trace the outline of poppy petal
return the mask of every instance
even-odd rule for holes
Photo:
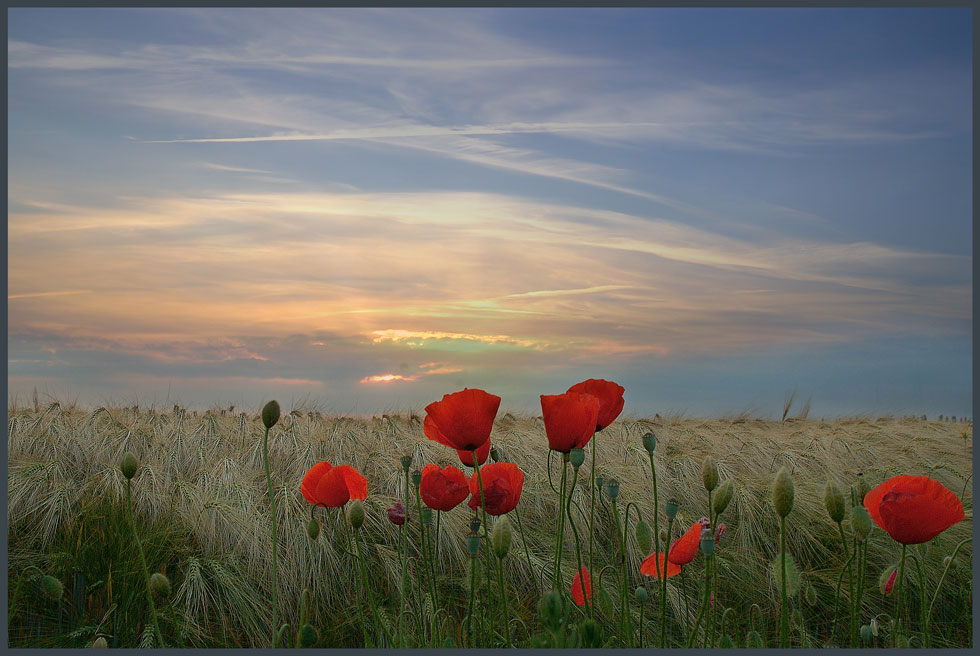
[[[347,465],[341,465],[334,468],[342,474],[347,487],[350,499],[365,500],[367,495],[367,479],[354,468]]]
[[[315,505],[318,501],[316,494],[317,485],[322,477],[333,467],[329,461],[323,461],[315,464],[307,471],[302,480],[300,490],[305,499],[311,504]]]
[[[318,482],[315,495],[318,501],[325,504],[328,507],[338,507],[344,505],[350,498],[350,494],[344,474],[336,467],[327,472]]]
[[[488,440],[501,399],[480,389],[465,389],[459,392],[445,395],[441,401],[431,403],[426,408],[426,412],[447,442],[439,442],[460,450],[472,450],[481,446]],[[430,436],[431,439],[440,440]]]
[[[624,402],[623,395],[626,389],[616,383],[602,379],[589,379],[570,387],[567,391],[588,394],[596,397],[600,403],[600,407],[596,423],[596,430],[601,430],[608,426],[617,418],[624,408]]]
[[[939,482],[924,476],[907,477],[894,484],[881,498],[878,508],[884,530],[896,541],[903,544],[920,544],[931,540],[947,529],[965,518],[963,507],[958,497]]]
[[[659,579],[658,568],[661,573],[665,572],[668,579],[680,573],[682,567],[666,560],[664,553],[660,552],[651,554],[642,561],[640,570],[642,574]]]
[[[484,444],[475,450],[478,461],[478,464],[483,465],[489,456],[491,445],[489,438]],[[459,456],[462,464],[473,468],[473,459],[471,451],[457,450]]]
[[[582,565],[580,570],[573,576],[571,587],[571,592],[574,602],[579,606],[585,605],[587,600],[591,602],[592,592],[591,579],[588,569]],[[584,588],[584,596],[583,593],[583,586]]]
[[[540,399],[547,438],[551,449],[565,453],[576,447],[583,448],[594,435],[599,407],[599,400],[592,395],[567,392],[560,395],[541,395]]]
[[[673,542],[670,547],[668,553],[668,561],[676,565],[681,566],[685,565],[694,560],[699,548],[702,526],[701,522],[695,522],[685,534]]]

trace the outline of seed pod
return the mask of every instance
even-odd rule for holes
[[[870,625],[862,625],[860,628],[860,636],[863,642],[868,642],[872,639],[872,629]]]
[[[412,455],[405,455],[400,458],[400,462],[402,467],[405,472],[408,472],[411,466],[412,462]]]
[[[791,476],[785,466],[780,469],[775,478],[773,486],[773,501],[776,512],[781,518],[785,518],[793,509],[794,493],[794,484]]]
[[[569,460],[574,468],[577,469],[584,463],[585,453],[583,449],[577,447],[572,449],[569,453]]]
[[[308,648],[313,646],[318,641],[318,633],[314,627],[310,624],[306,624],[301,627],[299,634],[299,643],[300,647]]]
[[[159,572],[154,572],[150,578],[149,584],[152,593],[164,600],[168,599],[171,593],[171,582],[167,576]]]
[[[719,478],[717,466],[713,457],[707,455],[702,464],[702,476],[705,489],[711,492],[717,487]]]
[[[707,556],[711,556],[714,550],[715,544],[713,533],[710,529],[706,528],[702,532],[700,540],[700,547],[702,552]]]
[[[562,625],[564,617],[563,601],[561,595],[555,591],[549,591],[540,600],[538,606],[539,615],[542,622],[549,629],[556,630]]]
[[[475,517],[470,520],[469,526],[472,533],[478,533],[481,525],[479,517]]]
[[[845,514],[845,503],[842,491],[833,478],[827,480],[824,493],[824,499],[826,508],[829,515],[834,522],[838,524],[842,522]]]
[[[512,530],[506,515],[501,515],[495,522],[491,534],[491,546],[495,555],[499,558],[506,556],[510,549],[512,538]]]
[[[851,507],[851,526],[855,536],[859,542],[864,542],[870,535],[873,528],[872,521],[867,511],[863,505],[856,505]]]
[[[638,547],[644,556],[650,554],[652,549],[652,532],[650,526],[647,522],[640,520],[635,527],[635,535]]]
[[[466,538],[466,544],[468,552],[471,556],[475,558],[479,551],[480,539],[479,535],[475,533],[470,533]]]
[[[108,644],[105,638],[100,636],[89,646],[92,648],[107,648]]]
[[[365,511],[363,505],[360,500],[354,499],[348,504],[347,511],[347,515],[349,523],[354,529],[358,529],[363,525],[365,518]]]
[[[264,405],[261,415],[263,423],[266,429],[270,429],[279,421],[280,415],[280,407],[277,401],[273,400]]]
[[[649,593],[647,592],[646,588],[642,586],[638,586],[635,590],[635,598],[638,603],[642,605],[648,603],[650,599]]]
[[[665,506],[665,513],[668,521],[673,521],[677,514],[679,506],[678,502],[674,499],[669,499]]]
[[[319,523],[314,519],[310,519],[307,525],[307,534],[311,540],[316,540],[320,532],[320,528]]]
[[[879,589],[883,595],[887,596],[892,593],[897,576],[899,565],[895,564],[885,568],[879,577]]]
[[[728,506],[733,498],[734,490],[734,485],[732,479],[725,479],[718,488],[713,500],[713,509],[716,517],[722,513]]]
[[[40,585],[41,590],[45,596],[52,600],[58,600],[62,598],[64,591],[61,581],[54,577],[49,575],[46,575],[41,578]]]
[[[419,488],[422,476],[421,471],[416,470],[411,473],[411,480],[413,485],[416,490]]]
[[[646,451],[651,454],[653,453],[656,447],[657,440],[655,434],[651,432],[647,432],[642,438],[643,445]]]
[[[597,487],[600,491],[604,489],[604,477],[600,474],[595,477],[595,483]]]
[[[617,499],[619,493],[620,487],[619,483],[616,479],[611,479],[606,482],[606,491],[611,500],[614,501]]]
[[[132,452],[128,451],[124,453],[120,462],[120,468],[124,476],[127,480],[131,480],[135,475],[139,465],[138,460]]]

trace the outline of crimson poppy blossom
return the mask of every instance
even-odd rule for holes
[[[489,456],[491,448],[491,441],[487,440],[483,445],[475,450],[478,462],[479,465],[483,465]],[[467,466],[473,467],[473,455],[471,451],[456,450],[462,463]]]
[[[569,452],[574,448],[583,448],[590,440],[595,432],[596,420],[599,410],[599,400],[592,395],[573,392],[567,392],[560,395],[541,395],[540,399],[547,438],[551,449],[565,453]]]
[[[387,508],[387,515],[390,522],[401,527],[409,516],[409,514],[403,502],[400,499],[395,501],[395,502],[391,507]]]
[[[596,423],[596,432],[610,425],[620,414],[624,407],[624,396],[625,388],[613,382],[602,379],[589,379],[569,387],[567,391],[593,395],[599,400],[600,406]]]
[[[578,606],[582,606],[591,601],[592,593],[591,578],[588,569],[583,565],[579,571],[573,576],[571,587],[571,593],[574,601]],[[583,596],[583,582],[585,594]]]
[[[427,415],[422,428],[428,438],[457,450],[466,451],[476,450],[488,441],[501,398],[478,389],[465,389],[459,392],[445,395],[441,401],[431,403],[425,408]]]
[[[433,510],[450,511],[469,496],[469,487],[466,475],[456,467],[448,466],[443,469],[434,464],[428,464],[422,469],[419,490],[423,502]]]
[[[868,492],[864,499],[864,505],[872,519],[896,541],[902,544],[918,544],[928,542],[950,527],[965,518],[963,506],[958,497],[939,482],[924,476],[900,475],[887,480]]]
[[[367,479],[355,469],[347,465],[333,466],[329,461],[323,461],[313,465],[305,474],[301,483],[301,493],[308,502],[315,505],[319,503],[331,507],[338,507],[343,505],[350,499],[364,500],[367,495]]]
[[[493,515],[502,515],[514,509],[520,500],[524,478],[524,473],[513,463],[498,462],[487,465],[471,475],[469,488],[471,497],[468,503],[469,507],[475,510],[481,506],[480,487],[479,482],[482,478],[483,494],[486,500],[486,513]]]
[[[674,541],[671,545],[668,552],[668,561],[673,564],[680,566],[686,565],[692,561],[697,554],[699,547],[702,529],[708,520],[705,518],[694,523],[684,535]]]
[[[681,573],[681,566],[667,560],[664,553],[660,552],[651,554],[642,561],[640,569],[641,573],[659,580],[658,567],[660,574],[665,573],[668,579],[676,575]]]

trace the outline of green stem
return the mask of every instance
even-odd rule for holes
[[[484,540],[486,555],[486,564],[487,602],[489,613],[492,617],[493,612],[492,603],[492,596],[491,592],[492,588],[490,568],[491,556],[491,552],[485,500],[485,495],[480,472],[479,463],[475,450],[471,450],[472,457],[477,476],[480,493],[481,503],[481,511],[484,535]]]
[[[268,444],[269,428],[266,426],[263,442],[263,458],[267,482],[272,518],[273,562],[272,602],[272,645],[275,649],[278,627],[277,599],[278,577],[277,555],[278,551],[277,516],[275,499],[271,477],[271,471],[268,453]]]
[[[14,592],[8,611],[8,632],[15,613],[16,606],[23,584],[27,572],[33,569],[34,570],[43,577],[44,576],[44,572],[34,565],[28,565],[21,573],[18,580],[18,584]]]
[[[583,599],[586,603],[589,619],[593,619],[593,611],[591,601],[586,593],[584,577],[581,575],[583,562],[582,561],[579,535],[573,519],[572,509],[571,511],[572,496],[577,482],[578,468],[575,466],[571,487],[568,494],[567,504],[568,522],[573,531],[575,542],[577,562],[580,579],[580,585]]]
[[[686,593],[686,583],[685,568],[681,567],[681,574],[682,596],[684,601],[685,617],[684,626],[685,630],[689,630],[689,603],[688,596]]]
[[[648,452],[653,484],[654,504],[653,515],[654,525],[653,529],[654,537],[654,554],[660,554],[659,531],[659,506],[657,480],[655,462],[653,452]],[[666,623],[666,615],[665,592],[662,592],[659,599],[661,619],[661,633],[659,645],[662,649],[665,645],[665,636],[664,631]],[[660,572],[660,566],[659,557],[655,558],[656,571],[661,581],[662,591],[665,591],[666,577],[665,572]],[[666,571],[666,555],[665,553],[664,568]]]
[[[508,648],[512,647],[510,638],[509,623],[509,616],[505,588],[503,580],[503,558],[498,556],[497,569],[497,576],[500,592],[501,602],[503,610],[503,618],[505,642]]]
[[[361,598],[363,593],[360,589],[361,585],[355,586],[355,592],[358,609],[358,613],[365,645],[366,648],[369,638],[367,624],[364,618]],[[338,507],[339,522],[344,526],[344,531],[349,550],[352,539],[351,534],[352,530],[344,515],[343,507]],[[301,618],[300,627],[301,631],[303,623]],[[297,638],[297,646],[300,641]]]
[[[896,615],[894,637],[894,646],[897,646],[897,640],[899,633],[899,627],[907,632],[907,628],[902,625],[902,617],[904,610],[904,594],[905,590],[904,571],[907,545],[903,544],[897,583],[899,589],[897,595]]]
[[[918,558],[915,558],[916,567],[920,593],[919,592],[920,600],[919,608],[920,620],[920,625],[923,632],[923,641],[926,648],[930,648],[930,641],[928,633],[926,632],[925,613],[925,595],[924,580],[922,568]]]
[[[127,478],[127,499],[130,515],[131,525],[133,536],[137,546],[144,575],[146,590],[146,595],[155,631],[159,644],[160,649],[165,647],[160,629],[150,587],[150,579],[143,549],[136,530],[135,523],[135,514],[133,508],[131,494],[131,480]]]
[[[600,431],[597,430],[594,434],[591,441],[590,483],[590,507],[589,530],[589,552],[588,561],[590,574],[593,570],[593,543],[595,539],[594,525],[595,507],[595,480],[596,458],[596,444],[598,435]]]
[[[537,588],[540,596],[542,594],[541,589],[541,582],[535,573],[530,556],[527,535],[524,530],[522,524],[519,508],[519,506],[514,508],[515,516],[516,516],[521,537],[525,552],[529,570],[529,573]]]
[[[691,630],[686,645],[687,648],[691,648],[696,638],[698,629],[704,612],[709,603],[708,596],[710,592],[706,582],[704,596],[697,616],[695,624]],[[710,568],[711,557],[707,555],[705,564],[706,576]]]
[[[559,496],[559,509],[560,513],[558,529],[556,536],[555,549],[553,561],[553,589],[560,590],[561,574],[561,559],[563,548],[563,538],[565,515],[565,494],[567,482],[567,454],[562,454],[562,472]]]
[[[781,598],[780,621],[780,648],[788,648],[788,605],[786,579],[786,552],[785,529],[785,517],[780,517],[781,563]]]
[[[474,626],[475,589],[476,556],[471,554],[470,561],[471,570],[470,585],[469,616],[469,640],[471,648],[476,647],[476,642]]]
[[[668,521],[668,528],[667,539],[664,547],[665,551],[664,566],[664,575],[661,579],[661,635],[660,644],[661,648],[666,647],[666,607],[667,581],[666,570],[668,566],[667,561],[671,539],[673,519]],[[659,567],[659,559],[658,561],[658,569]]]
[[[929,625],[931,618],[932,611],[942,585],[948,572],[960,549],[962,547],[967,543],[972,542],[972,537],[963,540],[956,546],[950,558],[950,561],[946,565],[940,579],[927,611],[926,616],[926,623],[924,631],[928,634]]]
[[[855,552],[852,551],[848,557],[848,559],[842,568],[838,580],[836,590],[834,610],[834,614],[831,632],[831,640],[836,636],[836,628],[838,616],[838,609],[840,605],[840,592],[844,574],[849,571],[850,566],[855,556]],[[849,595],[848,600],[850,605],[852,601],[851,597],[850,580],[849,581]]]

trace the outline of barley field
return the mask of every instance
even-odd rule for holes
[[[273,632],[269,503],[263,459],[263,424],[258,412],[117,407],[85,409],[54,403],[8,411],[8,604],[21,589],[8,614],[10,647],[85,647],[102,637],[110,647],[154,646],[143,573],[134,554],[120,460],[130,450],[140,463],[131,487],[137,527],[149,571],[166,574],[173,592],[157,604],[160,629],[169,647],[268,647]],[[846,493],[862,477],[871,487],[897,474],[929,475],[961,498],[967,517],[932,542],[910,550],[922,567],[926,595],[936,590],[954,547],[972,533],[972,424],[895,417],[767,420],[744,416],[707,419],[660,415],[646,418],[623,416],[596,435],[597,476],[620,482],[619,508],[628,523],[625,562],[631,599],[621,599],[615,576],[592,572],[596,621],[603,636],[615,636],[625,604],[633,631],[650,645],[659,631],[659,582],[639,573],[642,554],[633,527],[640,518],[653,525],[652,479],[642,436],[654,432],[660,505],[673,498],[679,505],[670,540],[709,511],[701,468],[706,455],[715,458],[721,480],[733,479],[736,493],[721,518],[728,527],[715,552],[719,591],[712,603],[720,631],[744,648],[750,630],[775,647],[781,597],[771,564],[779,551],[779,525],[770,490],[775,472],[785,466],[795,481],[795,505],[787,520],[787,547],[800,573],[791,587],[791,645],[821,647],[845,643],[847,620],[840,616],[834,628],[836,589],[845,560],[837,528],[824,507],[824,485],[832,476]],[[312,408],[286,410],[269,433],[268,448],[278,523],[278,624],[288,623],[292,634],[305,622],[317,629],[315,646],[383,646],[363,625],[368,608],[358,588],[357,566],[339,509],[315,510],[322,527],[316,540],[306,534],[312,508],[300,493],[300,481],[311,466],[323,460],[353,466],[369,480],[362,539],[378,622],[393,632],[397,625],[409,646],[463,646],[471,577],[465,540],[473,514],[464,504],[439,516],[434,602],[425,584],[414,500],[405,527],[411,595],[400,601],[399,527],[388,520],[385,509],[407,493],[400,458],[411,455],[413,470],[430,463],[461,466],[455,452],[425,437],[422,416],[412,413],[359,418],[326,415]],[[550,588],[560,460],[550,455],[541,417],[501,413],[490,437],[501,459],[517,464],[526,475],[511,549],[503,564],[512,638],[519,647],[536,645],[542,631],[538,603]],[[932,611],[932,647],[972,646],[972,542],[950,562]],[[899,559],[901,547],[876,526],[871,536],[859,624],[874,627],[866,646],[884,646],[895,599],[881,592],[878,576]],[[667,644],[682,647],[696,615],[703,558],[667,582]],[[597,570],[617,557],[608,495],[598,490],[593,549]],[[497,582],[475,575],[476,620],[502,647],[496,604]],[[591,448],[571,501],[588,515]],[[576,567],[572,533],[567,533],[562,553],[566,587]],[[57,602],[42,595],[40,573],[55,577],[65,588]],[[912,575],[906,593],[906,606],[917,609],[923,592]],[[631,598],[636,586],[646,586],[652,601],[644,607]],[[309,612],[303,609],[304,590],[309,590]]]

